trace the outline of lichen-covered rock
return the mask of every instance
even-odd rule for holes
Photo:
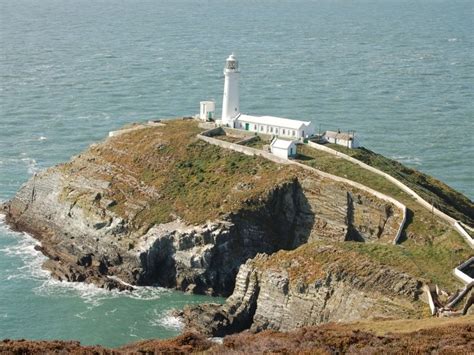
[[[51,259],[44,265],[57,279],[70,281],[91,282],[103,287],[131,288],[127,285],[159,285],[197,293],[228,295],[232,292],[239,266],[259,253],[269,254],[282,249],[293,249],[309,241],[324,239],[338,240],[357,239],[362,235],[368,240],[395,233],[399,217],[395,214],[387,214],[387,204],[362,194],[352,198],[354,192],[337,184],[312,176],[308,176],[277,186],[258,202],[259,208],[244,209],[236,213],[229,213],[220,220],[196,226],[188,225],[185,221],[179,220],[155,226],[146,231],[130,227],[128,221],[118,216],[109,207],[111,202],[102,200],[108,187],[107,181],[65,177],[58,168],[52,168],[33,177],[4,208],[7,213],[7,220],[14,228],[31,233],[41,241],[41,251]],[[353,223],[350,210],[365,221],[366,230]],[[81,197],[73,199],[63,197],[66,190],[71,195],[83,191]],[[358,198],[357,207],[350,207],[354,198]],[[385,224],[371,229],[381,221]]]
[[[195,136],[199,130],[195,123],[176,120],[163,127],[145,128],[114,137],[94,146],[66,163],[34,175],[3,208],[8,223],[15,229],[28,232],[41,241],[40,249],[49,259],[44,265],[57,279],[70,281],[91,282],[106,288],[130,288],[134,285],[158,285],[192,292],[226,296],[232,293],[239,267],[259,253],[271,254],[279,250],[291,250],[314,240],[342,241],[349,240],[391,242],[401,221],[400,211],[386,202],[346,185],[295,167],[281,166],[261,158],[249,157],[196,141]],[[213,183],[203,177],[213,178]]]
[[[381,318],[402,318],[419,313],[416,304],[422,292],[422,282],[406,274],[371,261],[365,258],[351,259],[352,255],[332,247],[323,246],[313,250],[324,260],[318,267],[319,273],[314,280],[293,279],[285,265],[276,263],[275,256],[259,255],[241,267],[237,276],[235,289],[224,305],[202,305],[185,309],[180,315],[185,320],[186,328],[213,336],[221,336],[246,329],[260,331],[268,329],[286,331],[301,327],[329,322],[348,322],[362,319]]]

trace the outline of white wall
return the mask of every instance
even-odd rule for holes
[[[272,154],[285,159],[288,159],[289,156],[294,156],[296,153],[296,145],[294,142],[287,148],[289,149],[270,146],[270,147]]]
[[[288,151],[289,150],[280,148],[272,147],[271,146],[271,150],[272,154],[273,154],[281,158],[286,159],[288,158]]]
[[[214,118],[215,108],[215,103],[211,101],[203,101],[201,102],[200,103],[200,118],[201,120],[206,121],[209,117],[209,113],[211,113],[211,118]]]
[[[271,153],[258,149],[223,141],[210,137],[206,136],[206,132],[202,132],[202,134],[198,134],[197,137],[209,143],[239,152],[252,156],[259,155],[257,156],[262,156],[272,161],[279,163],[296,165],[306,170],[311,171],[321,176],[329,179],[347,184],[361,190],[369,193],[378,198],[391,203],[401,211],[401,221],[397,232],[393,241],[394,244],[397,244],[406,221],[406,206],[397,200],[389,196],[374,190],[366,186],[348,179],[330,174],[293,160],[283,159]],[[329,150],[333,149],[325,148]]]
[[[286,137],[291,138],[298,139],[302,137],[302,130],[291,129],[284,127],[265,124],[259,124],[247,122],[239,119],[236,123],[236,127],[234,128],[245,130],[245,124],[248,123],[249,125],[249,130],[247,131],[253,132],[257,132],[263,134],[267,134],[282,137]],[[294,136],[293,134],[294,131]]]
[[[358,146],[358,144],[353,140],[348,141],[344,139],[338,139],[331,137],[325,137],[326,140],[330,143],[336,144],[353,149],[351,148],[357,148]]]
[[[466,241],[471,248],[474,248],[474,240],[458,221],[439,210],[426,201],[410,188],[390,175],[345,154],[325,146],[309,141],[308,145],[316,149],[324,151],[354,163],[365,169],[382,176],[387,180],[391,182],[408,194],[412,196],[416,202],[453,226]]]

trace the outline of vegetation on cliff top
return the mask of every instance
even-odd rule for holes
[[[103,200],[111,201],[108,208],[127,219],[132,227],[145,230],[154,224],[167,222],[179,217],[189,223],[201,223],[241,209],[254,209],[275,186],[292,180],[302,173],[297,167],[279,165],[260,157],[251,157],[205,143],[195,137],[201,131],[196,122],[187,120],[168,120],[165,126],[149,127],[128,132],[91,147],[87,152],[62,167],[69,176],[79,175],[84,178],[99,178],[110,183]],[[424,208],[393,184],[383,178],[352,163],[306,146],[299,146],[300,161],[321,170],[356,181],[395,198],[408,206],[408,219],[401,245],[395,246],[382,244],[347,242],[341,244],[340,248],[350,254],[355,253],[423,279],[432,281],[449,290],[459,286],[450,271],[471,256],[471,251],[456,231]],[[303,245],[291,254],[296,257],[299,253],[312,262],[300,270],[308,276],[320,272],[319,261],[305,254],[312,252]],[[281,252],[270,259],[277,265],[281,265]],[[74,195],[78,204],[82,196]]]
[[[220,215],[238,210],[244,207],[249,209],[258,207],[258,200],[277,185],[290,181],[295,177],[294,169],[287,166],[280,166],[261,157],[251,157],[208,144],[195,137],[201,130],[196,122],[188,120],[168,120],[164,126],[148,127],[125,133],[94,146],[80,158],[91,160],[88,165],[75,160],[62,167],[70,174],[81,168],[81,176],[94,178],[98,177],[110,182],[107,195],[100,198],[113,201],[110,208],[119,215],[128,219],[132,226],[138,228],[171,221],[179,217],[187,222],[196,224],[215,219]],[[99,170],[91,166],[92,161],[101,166]]]
[[[82,346],[76,341],[44,341],[6,340],[0,342],[0,353],[25,354],[62,353],[75,354],[97,354],[168,353],[179,354],[190,353],[235,354],[258,353],[291,353],[318,354],[341,353],[375,353],[394,354],[407,353],[428,354],[432,353],[461,354],[468,354],[474,345],[472,337],[474,316],[454,319],[447,318],[443,319],[404,320],[390,321],[384,320],[346,324],[335,323],[303,328],[289,332],[266,331],[255,334],[247,332],[225,337],[222,344],[217,344],[199,334],[185,333],[175,338],[163,340],[144,340],[114,349],[105,348],[100,346]]]
[[[431,203],[437,208],[456,219],[461,221],[471,226],[474,226],[474,203],[468,198],[441,181],[419,171],[409,168],[398,162],[376,153],[365,148],[350,149],[336,144],[327,144],[331,148],[337,150],[378,169],[394,177],[415,191],[423,198]]]
[[[459,284],[452,274],[452,269],[460,264],[471,256],[472,252],[460,235],[449,225],[416,202],[413,198],[381,176],[373,173],[355,164],[322,151],[314,149],[306,145],[298,146],[299,160],[303,163],[323,171],[355,181],[395,198],[407,206],[407,221],[401,244],[396,246],[390,245],[359,243],[343,243],[343,248],[368,256],[386,265],[436,283],[451,290],[455,289]]]

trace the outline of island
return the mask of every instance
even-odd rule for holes
[[[29,233],[41,242],[40,251],[49,258],[43,266],[58,280],[93,283],[100,287],[133,291],[135,286],[159,286],[193,293],[228,297],[224,304],[209,304],[189,307],[178,313],[184,323],[188,350],[209,349],[213,345],[206,338],[226,336],[248,330],[252,332],[228,338],[243,349],[251,341],[264,343],[269,331],[278,332],[282,346],[304,336],[304,332],[346,337],[356,329],[363,329],[362,341],[369,344],[386,324],[386,332],[405,326],[409,331],[437,328],[420,337],[446,332],[455,337],[472,330],[472,248],[469,244],[474,223],[474,205],[469,199],[437,180],[363,148],[348,149],[331,144],[320,145],[311,141],[297,143],[296,155],[288,160],[269,152],[271,137],[220,126],[193,118],[183,117],[128,125],[65,163],[35,174],[1,209],[12,229]],[[0,345],[12,349],[22,344],[10,340]],[[383,175],[388,174],[408,188],[404,190]],[[432,201],[431,210],[419,201]],[[377,174],[354,160],[373,167]],[[406,341],[405,335],[399,335],[397,342]],[[455,269],[466,278],[456,277]],[[419,200],[406,191],[413,191]]]

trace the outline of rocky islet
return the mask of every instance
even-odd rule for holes
[[[389,267],[370,257],[347,251],[342,245],[348,241],[390,244],[403,217],[396,206],[350,186],[301,170],[230,153],[216,147],[210,148],[203,142],[196,142],[197,123],[187,120],[178,120],[159,127],[148,127],[104,141],[66,164],[35,174],[3,208],[9,224],[15,229],[28,232],[41,241],[41,250],[49,259],[44,265],[54,277],[62,280],[93,283],[104,288],[133,289],[133,285],[157,285],[195,293],[230,296],[224,305],[202,305],[184,310],[181,314],[188,329],[212,336],[222,336],[248,329],[255,331],[270,329],[285,331],[331,321],[352,321],[369,317],[403,318],[420,316],[424,313],[420,303],[422,285],[427,279]],[[169,204],[169,185],[163,185],[166,169],[172,174],[187,172],[178,188],[183,195],[202,190],[216,193],[215,206],[208,206],[208,201],[191,205],[198,195],[163,211],[159,204]],[[220,163],[228,168],[221,175],[227,181],[220,191],[213,191],[206,179]],[[214,165],[190,161],[185,148],[191,145],[210,156],[200,155],[201,160],[214,160]],[[119,157],[110,159],[103,153],[112,151]],[[174,184],[181,176],[170,176]],[[160,218],[153,220],[156,210]],[[122,165],[120,157],[126,157]],[[153,153],[153,157],[142,156]]]

